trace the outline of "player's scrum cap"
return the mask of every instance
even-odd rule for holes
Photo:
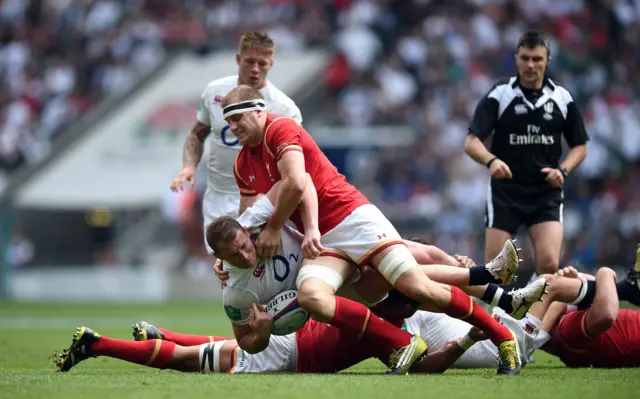
[[[225,119],[233,115],[245,112],[257,110],[262,110],[266,109],[266,105],[262,99],[254,99],[256,100],[251,100],[230,104],[224,107],[223,112],[223,118]]]

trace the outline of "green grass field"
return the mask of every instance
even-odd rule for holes
[[[131,339],[131,324],[142,319],[179,332],[223,335],[232,333],[220,305],[194,302],[165,305],[123,305],[21,304],[0,302],[0,398],[68,398],[79,397],[90,399],[113,398],[249,398],[253,399],[290,398],[382,398],[387,399],[410,398],[472,398],[477,399],[505,397],[513,399],[536,398],[640,398],[640,369],[605,370],[585,369],[566,369],[558,360],[541,352],[537,354],[535,363],[525,368],[519,377],[497,377],[494,370],[471,370],[449,371],[442,375],[415,375],[403,377],[391,377],[380,374],[385,370],[377,361],[368,361],[338,375],[234,375],[190,374],[150,369],[107,358],[89,359],[67,373],[57,373],[50,357],[55,351],[68,346],[76,326],[87,325],[103,335]]]

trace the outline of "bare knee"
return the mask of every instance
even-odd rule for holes
[[[552,274],[557,272],[559,267],[559,260],[548,256],[541,256],[537,259],[536,264],[537,274]],[[535,255],[538,256],[538,254]]]
[[[193,371],[191,367],[193,362],[190,355],[191,354],[187,347],[176,345],[171,358],[169,362],[168,367],[175,370],[188,371]],[[196,357],[196,364],[198,359]]]
[[[307,279],[302,283],[298,289],[298,301],[301,307],[311,313],[314,319],[320,321],[330,321],[333,317],[335,310],[335,295],[332,291],[331,287],[317,279]]]

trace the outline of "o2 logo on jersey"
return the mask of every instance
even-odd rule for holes
[[[288,260],[284,257],[280,255],[277,255],[272,258],[272,263],[273,267],[274,277],[277,281],[281,282],[285,281],[290,273],[290,265]],[[281,264],[285,267],[278,267],[279,264]]]
[[[232,132],[230,132],[230,127],[227,123],[222,129],[220,133],[221,139],[221,141],[227,146],[231,146],[229,147],[235,146],[239,144],[239,140],[234,136]]]

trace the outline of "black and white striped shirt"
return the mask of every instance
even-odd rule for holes
[[[535,91],[520,87],[518,77],[512,77],[497,82],[478,104],[469,127],[469,133],[475,134],[483,141],[492,136],[491,152],[509,166],[513,175],[512,183],[544,183],[545,175],[539,171],[545,167],[558,167],[562,153],[562,139],[563,135],[570,148],[586,143],[589,138],[580,112],[569,92],[546,77],[541,90]]]

